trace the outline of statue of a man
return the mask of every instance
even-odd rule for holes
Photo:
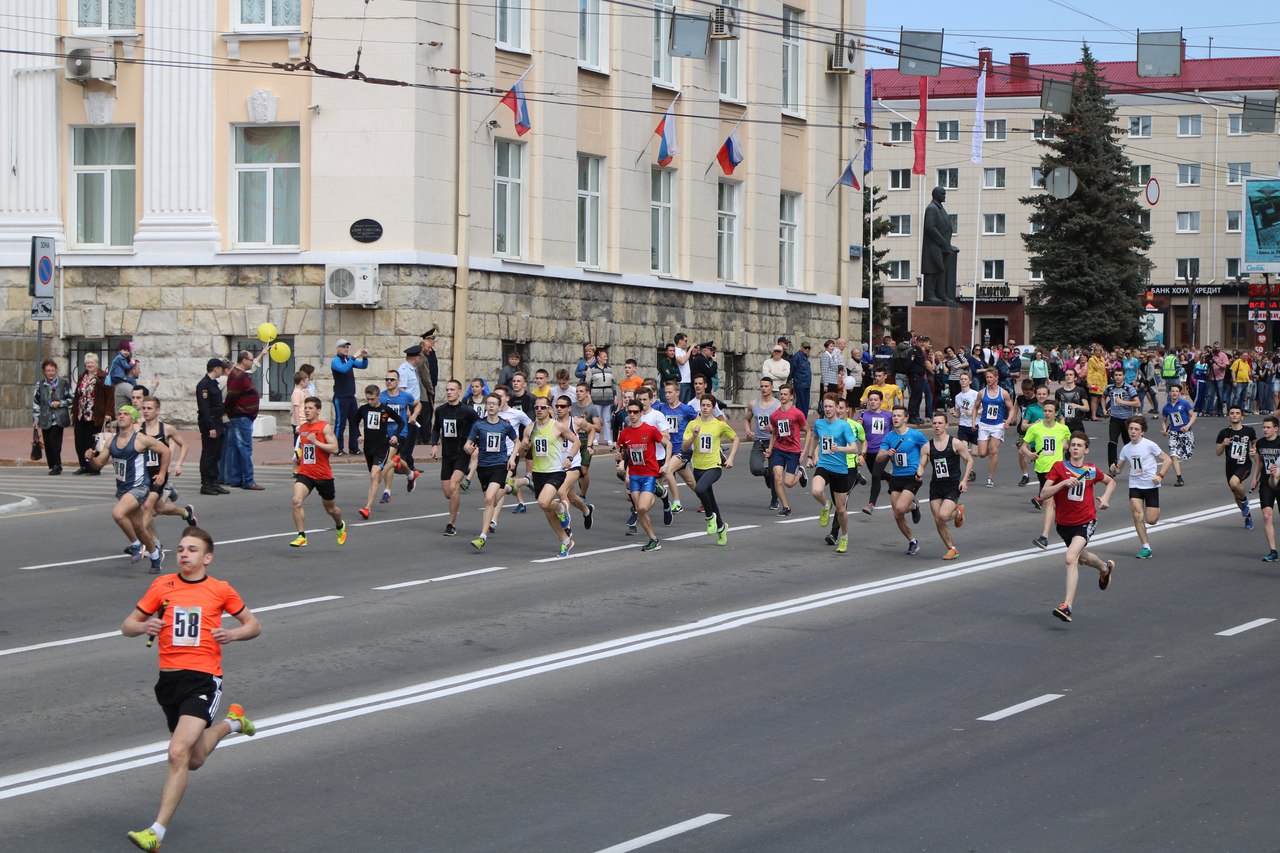
[[[921,273],[924,281],[924,304],[957,306],[956,293],[958,249],[950,243],[953,231],[950,220],[943,206],[947,194],[944,187],[936,187],[932,192],[932,200],[926,209],[924,219]]]

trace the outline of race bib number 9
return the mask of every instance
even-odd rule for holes
[[[202,623],[202,607],[173,607],[172,635],[171,640],[173,646],[188,647],[197,647],[201,645]]]
[[[698,439],[698,448],[701,453],[710,453],[714,449],[715,443],[715,439],[712,435],[704,433],[700,433]]]
[[[902,451],[898,451],[893,454],[894,467],[899,469],[908,467],[908,454]]]
[[[486,452],[493,453],[500,452],[503,448],[502,434],[490,432],[485,435],[485,448]]]

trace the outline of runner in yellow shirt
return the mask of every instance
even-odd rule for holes
[[[695,488],[705,510],[708,534],[717,537],[717,545],[726,545],[728,528],[714,496],[713,487],[720,477],[723,468],[732,468],[740,440],[733,428],[725,421],[716,419],[714,414],[719,402],[708,392],[700,400],[700,416],[685,427],[682,449],[686,452],[692,451],[692,466],[694,470]],[[722,464],[721,445],[724,438],[731,439],[731,447]]]

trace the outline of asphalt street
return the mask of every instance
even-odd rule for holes
[[[575,528],[575,555],[554,560],[555,538],[538,511],[505,515],[483,554],[467,544],[480,520],[478,489],[465,496],[458,537],[446,538],[435,468],[365,523],[356,514],[367,480],[353,465],[338,471],[338,498],[351,526],[348,544],[339,548],[316,498],[308,502],[309,547],[290,549],[289,470],[260,468],[263,492],[191,500],[218,543],[211,574],[234,583],[264,624],[261,638],[225,648],[226,693],[259,724],[257,737],[230,736],[194,777],[164,844],[164,851],[721,851],[1275,851],[1280,727],[1273,706],[1280,687],[1280,569],[1264,563],[1262,530],[1244,531],[1210,444],[1223,420],[1202,421],[1185,488],[1162,488],[1163,520],[1151,533],[1155,559],[1139,562],[1122,482],[1091,547],[1120,564],[1106,593],[1084,569],[1071,625],[1050,617],[1063,592],[1062,546],[1033,548],[1040,521],[1007,446],[996,489],[971,488],[956,561],[946,562],[926,509],[919,556],[909,557],[885,503],[874,516],[850,515],[851,553],[824,546],[815,503],[797,488],[788,520],[770,514],[763,485],[747,474],[745,449],[716,492],[733,529],[725,548],[708,538],[692,494],[653,555],[624,530],[626,509],[606,457],[596,458],[594,529]],[[110,521],[110,478],[47,477],[39,469],[0,469],[0,504],[32,498],[23,509],[0,516],[6,549],[0,576],[0,826],[5,850],[90,851],[131,849],[124,832],[151,824],[164,775],[165,720],[154,702],[155,652],[117,630],[151,579],[120,552],[125,540]],[[1091,461],[1105,460],[1105,425],[1093,425]],[[163,518],[161,537],[176,541],[180,520]]]

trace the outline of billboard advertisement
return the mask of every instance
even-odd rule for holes
[[[1139,334],[1144,348],[1149,350],[1164,346],[1165,334],[1165,317],[1163,313],[1157,312],[1148,312],[1139,316]]]
[[[1249,178],[1244,181],[1244,242],[1243,273],[1280,273],[1280,178]]]

